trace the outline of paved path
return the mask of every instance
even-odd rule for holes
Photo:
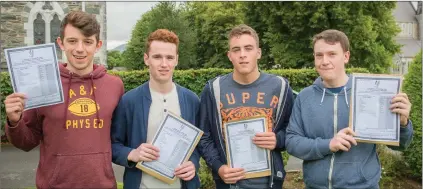
[[[35,148],[29,152],[25,152],[16,148],[9,144],[0,146],[0,188],[20,188],[35,187],[35,174],[39,159],[39,148]],[[301,165],[302,161],[296,158],[291,156],[286,167],[287,172],[292,171],[301,170]],[[116,178],[118,182],[122,182],[124,167],[117,165],[113,164],[112,163]]]

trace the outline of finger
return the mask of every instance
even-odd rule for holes
[[[150,160],[148,161],[157,160],[157,156],[155,156],[151,154],[147,153],[144,151],[141,152],[141,157],[143,161]]]
[[[159,157],[159,153],[153,149],[152,148],[148,148],[145,147],[141,148],[141,150],[142,151],[149,154]]]
[[[143,147],[156,151],[157,152],[161,151],[159,149],[159,148],[156,147],[151,144],[145,143],[144,142]]]
[[[409,105],[402,102],[396,102],[398,103],[391,104],[390,108],[391,110],[395,108],[404,109],[408,109]]]
[[[19,102],[24,103],[25,100],[21,98],[15,97],[11,98],[8,98],[4,100],[4,102],[5,104]]]
[[[18,102],[13,102],[15,103],[11,103],[5,104],[5,108],[7,109],[8,108],[19,107],[23,109],[23,107],[24,107],[22,103]]]
[[[176,176],[184,180],[190,180],[192,178],[194,171],[190,171],[180,174],[176,175],[175,173]]]
[[[194,170],[194,167],[190,166],[186,166],[188,167],[183,167],[183,168],[176,171],[176,170],[175,168],[175,173],[178,174],[180,174],[192,171]]]
[[[238,177],[243,175],[246,173],[243,171],[239,171],[237,172],[233,172],[226,174],[225,175],[226,178],[228,179]]]
[[[402,102],[406,104],[410,103],[408,99],[404,97],[400,96],[401,97],[395,97],[391,100],[391,104],[396,104],[394,103]]]
[[[391,110],[392,113],[396,113],[400,115],[402,115],[408,117],[407,114],[408,116],[408,110],[404,109],[399,109],[398,108]]]
[[[342,138],[348,142],[349,142],[350,145],[351,143],[355,145],[357,145],[357,142],[356,141],[352,136],[348,135],[341,135]]]
[[[242,168],[229,168],[227,171],[227,173],[235,173],[242,172],[245,170]]]
[[[405,93],[398,93],[398,94],[394,96],[394,98],[397,97],[402,97],[408,99],[408,95]]]
[[[355,136],[356,134],[351,128],[347,127],[339,131],[339,134],[343,133],[343,134]]]
[[[254,144],[259,145],[272,145],[276,143],[273,141],[253,141]]]
[[[348,151],[349,148],[348,148],[341,143],[339,142],[336,146],[337,149],[340,150],[344,151]]]
[[[6,97],[6,99],[9,98],[17,98],[26,99],[27,98],[25,94],[23,93],[14,93]]]
[[[275,141],[276,140],[275,136],[271,136],[263,137],[265,136],[261,136],[259,137],[255,137],[254,136],[253,141]]]
[[[15,107],[6,108],[6,113],[10,114],[11,113],[22,112],[23,109],[22,108],[18,106],[13,106]]]
[[[228,182],[233,183],[235,183],[240,180],[245,178],[245,175],[240,176],[236,177],[228,179],[227,178]]]
[[[351,146],[350,142],[349,142],[346,140],[342,138],[337,138],[337,141],[341,143],[343,146],[347,148],[347,150],[351,148]]]
[[[276,135],[272,132],[258,132],[260,133],[256,133],[255,136],[258,137],[268,137]]]

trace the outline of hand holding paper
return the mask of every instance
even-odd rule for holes
[[[260,132],[262,133],[257,133],[253,139],[253,143],[262,148],[268,149],[271,150],[275,149],[276,145],[276,136],[274,132]]]
[[[152,145],[147,143],[142,143],[137,149],[133,149],[129,154],[128,156],[128,160],[135,162],[145,161],[148,162],[155,160],[157,160],[159,157],[159,149],[156,147]]]
[[[4,102],[7,115],[7,117],[12,125],[10,126],[15,126],[16,123],[19,122],[20,119],[25,106],[25,101],[26,97],[25,94],[21,93],[14,93],[8,96],[7,96]]]
[[[243,168],[230,168],[230,167],[226,165],[223,165],[219,168],[218,173],[221,178],[222,178],[225,183],[229,184],[233,184],[237,182],[237,181],[245,178],[245,172]]]
[[[391,104],[390,109],[393,113],[398,113],[400,116],[400,125],[402,126],[406,126],[408,122],[409,115],[411,108],[411,104],[408,98],[407,94],[403,93],[399,93],[391,100]]]
[[[339,131],[331,140],[329,145],[330,149],[332,152],[336,152],[340,150],[345,151],[349,151],[350,147],[351,149],[351,144],[357,145],[357,143],[355,139],[351,136],[354,136],[355,134],[353,130],[351,128],[347,127]]]
[[[192,179],[195,175],[195,168],[194,164],[190,161],[187,161],[175,169],[175,176],[185,181],[188,181]]]

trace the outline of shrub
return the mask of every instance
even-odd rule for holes
[[[403,86],[403,90],[407,95],[412,105],[411,109],[410,118],[413,124],[414,133],[413,140],[410,146],[404,151],[404,155],[405,161],[412,170],[411,176],[421,180],[422,174],[422,125],[422,53],[420,52],[415,58],[411,64],[409,68],[409,73],[405,76],[405,80]]]

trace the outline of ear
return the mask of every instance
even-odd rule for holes
[[[102,46],[103,44],[102,40],[99,40],[96,47],[96,52],[98,52]]]
[[[149,58],[147,53],[144,53],[144,62],[147,67],[149,67],[148,58]]]
[[[60,37],[57,37],[56,41],[62,51],[64,51],[65,50],[63,42]]]
[[[350,51],[348,51],[344,53],[344,64],[347,64],[349,61],[350,55]]]
[[[176,61],[175,68],[178,64],[179,55],[177,53],[176,57]]]
[[[227,51],[227,55],[228,59],[232,62],[230,54],[230,51]]]
[[[260,47],[259,49],[258,47],[258,55],[257,59],[261,59],[262,52]]]

